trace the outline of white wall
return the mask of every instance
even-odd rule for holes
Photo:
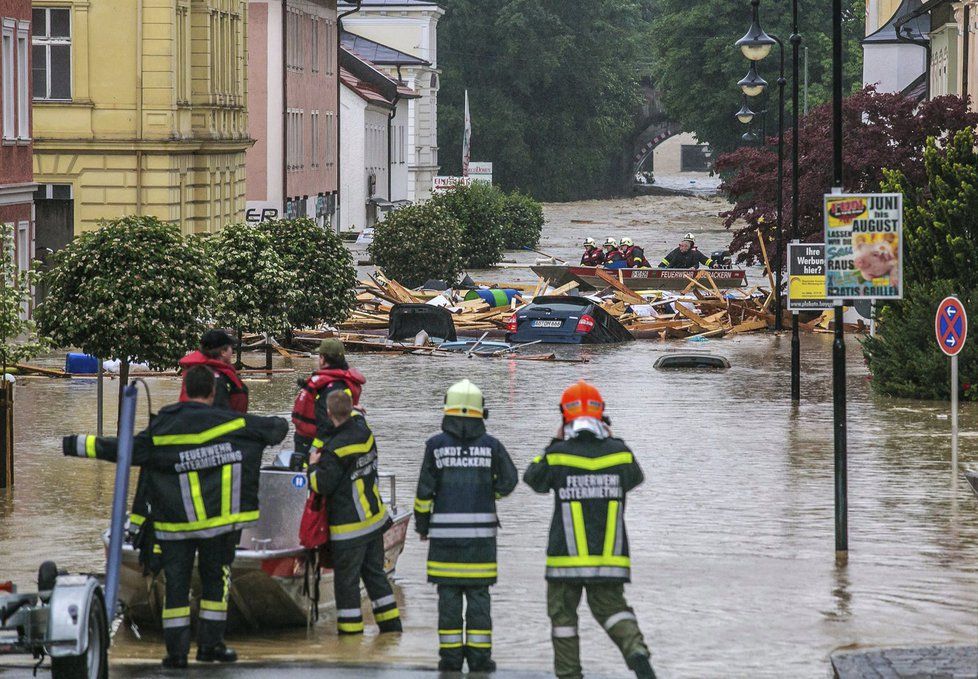
[[[388,199],[388,173],[387,166],[388,160],[387,145],[388,127],[388,110],[368,104],[365,109],[364,116],[364,138],[367,140],[363,166],[364,184],[365,189],[364,200],[366,201],[372,198],[383,199]],[[369,195],[369,188],[368,179],[371,174],[375,176],[375,186],[373,196]]]
[[[878,44],[869,43],[863,46],[864,61],[863,72],[863,85],[876,85],[879,92],[889,93],[900,92],[924,72],[926,64],[926,49],[917,45],[890,43]]]
[[[366,102],[344,85],[341,84],[340,101],[340,159],[342,171],[340,179],[340,228],[344,231],[355,229],[362,230],[366,224],[366,176],[364,171],[365,163],[365,118]]]
[[[391,175],[391,192],[390,201],[410,200],[408,193],[408,177],[409,153],[411,145],[411,140],[409,136],[409,117],[408,113],[410,100],[401,98],[398,103],[393,121],[392,142],[393,146]]]
[[[673,136],[664,141],[653,150],[652,168],[656,176],[676,175],[681,173],[681,147],[685,145],[699,145],[700,143],[692,133],[682,133]],[[648,162],[644,168],[648,169]]]

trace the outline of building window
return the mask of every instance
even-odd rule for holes
[[[304,165],[303,122],[304,112],[297,109],[290,109],[287,114],[287,140],[286,159],[287,169],[292,170],[300,170]]]
[[[334,42],[336,35],[336,30],[333,22],[327,20],[325,32],[325,70],[326,74],[330,76],[334,74],[334,63],[336,56],[336,46]]]
[[[29,24],[21,21],[18,25],[17,42],[17,123],[18,137],[23,140],[30,139],[30,102],[31,94],[29,88]]]
[[[301,32],[300,13],[290,10],[288,13],[286,23],[286,55],[287,67],[296,70],[302,70],[302,60],[303,56],[301,46]]]
[[[34,8],[32,12],[33,32],[32,51],[33,67],[33,98],[39,100],[69,100],[71,96],[71,43],[70,10],[66,8]]]
[[[320,111],[311,111],[311,166],[317,169],[320,165]]]
[[[320,36],[319,26],[320,22],[317,18],[311,18],[311,48],[310,52],[311,58],[311,71],[314,73],[318,73],[320,69],[320,46],[319,42]]]
[[[16,102],[15,87],[14,38],[14,26],[12,22],[4,21],[0,35],[0,84],[2,88],[0,92],[0,99],[2,99],[2,138],[7,140],[16,138],[15,115],[15,106]]]
[[[190,32],[190,17],[189,8],[185,6],[178,6],[176,10],[176,86],[177,102],[188,103],[190,99],[191,63],[190,42],[189,38]]]

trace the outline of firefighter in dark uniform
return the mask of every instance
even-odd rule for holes
[[[237,412],[244,413],[248,412],[248,389],[233,366],[234,341],[228,333],[222,330],[213,329],[204,333],[201,339],[199,350],[190,353],[178,362],[185,372],[194,366],[201,365],[209,367],[217,376],[217,385],[214,403],[216,407],[228,408]],[[180,394],[180,401],[188,400],[185,383]]]
[[[562,679],[582,679],[577,610],[582,594],[586,590],[589,609],[620,650],[629,668],[641,679],[654,679],[649,653],[632,610],[624,599],[624,584],[630,581],[630,557],[624,519],[627,493],[644,481],[643,474],[632,453],[623,441],[611,436],[604,417],[604,404],[597,389],[583,380],[565,390],[561,402],[563,423],[559,436],[527,468],[523,480],[539,493],[554,492],[555,508],[551,523],[546,565],[548,612],[551,619],[556,675]]]
[[[338,390],[344,390],[351,396],[355,410],[359,407],[359,401],[366,378],[355,368],[351,368],[346,361],[343,343],[336,338],[328,338],[321,341],[318,349],[319,359],[319,367],[308,379],[299,381],[300,392],[296,399],[292,415],[292,420],[295,427],[294,442],[296,455],[291,466],[298,469],[305,463],[310,448],[318,430],[328,432],[332,427],[328,414],[326,404],[329,393]]]
[[[583,241],[584,251],[580,262],[582,266],[587,266],[594,267],[602,265],[606,259],[601,249],[597,246],[596,241],[592,238],[588,237]]]
[[[620,250],[625,261],[628,267],[633,268],[651,268],[650,264],[644,255],[644,249],[634,244],[631,238],[626,237],[621,239],[620,244]]]
[[[624,268],[626,264],[622,255],[619,249],[618,243],[614,238],[608,237],[603,246],[603,254],[604,260],[602,265],[606,268],[613,269]]]
[[[308,475],[311,489],[326,498],[329,524],[338,630],[340,634],[363,634],[364,626],[361,610],[360,579],[364,582],[370,600],[374,618],[381,632],[401,632],[402,626],[394,594],[384,568],[384,532],[393,523],[379,493],[377,448],[372,433],[363,416],[353,416],[353,400],[344,390],[335,390],[325,397],[332,427],[328,432],[321,430],[314,441],[309,461]]]
[[[441,432],[427,440],[415,501],[416,530],[429,544],[427,567],[428,581],[437,585],[439,601],[438,632],[441,671],[461,671],[465,659],[470,672],[493,672],[496,663],[491,659],[492,627],[489,586],[496,583],[496,534],[499,523],[496,514],[496,500],[509,495],[518,483],[518,473],[503,445],[486,432],[484,420],[487,416],[482,391],[467,379],[451,386],[446,395]],[[463,599],[466,605],[465,622],[463,626]]]
[[[191,641],[190,587],[196,557],[201,586],[197,660],[204,662],[234,662],[238,655],[224,644],[230,574],[238,533],[243,527],[256,523],[259,517],[258,494],[261,460],[264,447],[282,442],[289,428],[285,418],[244,415],[213,406],[216,380],[209,367],[195,366],[187,371],[184,382],[188,400],[162,408],[147,429],[135,436],[132,462],[147,471],[149,499],[156,538],[162,549],[162,565],[167,581],[162,619],[167,655],[162,664],[168,668],[186,668]],[[118,444],[115,438],[88,436],[70,436],[63,438],[63,454],[116,461]]]
[[[666,255],[660,263],[658,268],[691,269],[697,269],[699,265],[712,266],[714,261],[695,248],[694,238],[692,233],[686,233],[680,242],[679,246]]]

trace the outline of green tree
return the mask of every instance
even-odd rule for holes
[[[283,267],[294,274],[292,280],[294,287],[289,296],[288,319],[291,329],[316,326],[322,323],[338,323],[347,319],[355,300],[356,273],[350,253],[336,234],[319,226],[308,218],[262,222],[261,227],[271,235],[273,247],[282,260]]]
[[[450,286],[456,282],[462,270],[462,228],[454,217],[443,207],[433,201],[396,209],[382,222],[375,225],[374,239],[367,249],[378,267],[382,268],[387,276],[409,287],[416,287],[431,279],[445,280]]]
[[[504,239],[503,234],[503,226],[506,219],[504,212],[504,194],[495,186],[482,182],[474,182],[470,185],[456,187],[434,197],[431,202],[444,207],[461,225],[463,232],[462,248],[461,253],[463,265],[467,268],[489,268],[495,265],[502,257]]]
[[[527,195],[514,191],[504,197],[503,206],[503,229],[504,245],[505,249],[534,248],[538,244],[544,223],[544,217],[542,205]]]
[[[975,150],[976,138],[971,130],[958,131],[946,145],[930,138],[924,152],[925,183],[913,183],[901,172],[887,171],[882,190],[904,193],[904,300],[882,306],[877,336],[865,339],[863,346],[876,390],[890,395],[913,398],[947,398],[949,394],[948,365],[934,338],[934,314],[941,298],[956,293],[968,309],[978,308],[978,276],[973,265],[974,254],[978,249],[978,155]],[[966,345],[959,358],[963,383],[974,384],[978,381],[978,344],[973,342]],[[967,397],[978,401],[978,388],[965,390]]]
[[[83,233],[54,256],[52,268],[42,276],[48,294],[34,313],[40,329],[61,347],[77,347],[100,358],[120,360],[120,393],[127,380],[129,361],[145,362],[154,368],[171,368],[199,339],[214,302],[215,289],[212,263],[196,239],[185,239],[176,225],[164,223],[154,217],[129,216],[110,222],[103,222],[98,229]]]
[[[641,103],[640,64],[644,50],[647,22],[643,21],[642,3],[631,0],[445,0],[446,16],[439,22],[439,65],[443,70],[439,95],[439,159],[445,174],[460,173],[464,91],[468,89],[472,119],[472,159],[494,162],[494,180],[508,190],[519,186],[540,200],[567,200],[612,194],[622,182],[621,158]]]
[[[37,278],[34,271],[19,271],[14,261],[14,225],[0,222],[0,360],[3,372],[20,361],[29,360],[45,349],[48,340],[38,334],[35,322],[27,317],[25,313],[31,299],[31,287]]]
[[[751,7],[748,1],[709,0],[693,3],[683,0],[656,0],[647,44],[653,76],[667,115],[718,152],[728,152],[743,144],[740,138],[746,128],[733,116],[741,104],[741,93],[736,84],[747,72],[749,63],[733,45],[749,28]],[[799,31],[808,50],[809,75],[808,102],[810,108],[831,99],[831,3],[809,3],[800,8]],[[843,2],[844,91],[851,94],[862,86],[862,49],[859,41],[864,35],[865,3],[860,0]],[[786,91],[786,124],[790,124],[791,17],[791,4],[761,0],[760,15],[762,28],[784,40],[787,84]],[[766,131],[770,136],[777,133],[777,106],[778,50],[777,46],[758,66],[759,73],[770,84],[765,95],[749,100],[753,111],[767,110]]]
[[[228,226],[221,231],[206,238],[207,249],[211,256],[218,285],[214,319],[218,325],[235,329],[240,332],[271,333],[284,332],[289,329],[288,311],[295,288],[296,273],[287,269],[282,257],[277,253],[271,233],[257,225],[242,223]],[[240,365],[240,347],[238,361]]]

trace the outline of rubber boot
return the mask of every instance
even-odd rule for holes
[[[167,669],[184,669],[188,667],[188,659],[186,655],[179,655],[175,656],[167,655],[162,661],[162,666]]]
[[[209,662],[232,663],[237,661],[237,654],[233,649],[228,648],[223,642],[210,647],[198,647],[196,660],[200,662]]]
[[[649,656],[640,654],[636,654],[627,659],[627,665],[635,674],[638,679],[657,679],[650,662]]]

